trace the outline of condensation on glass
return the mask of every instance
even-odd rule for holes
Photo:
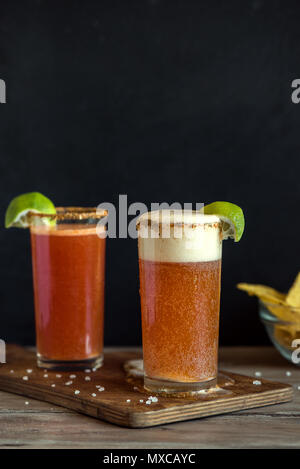
[[[221,262],[222,252],[221,223],[218,217],[193,211],[161,211],[144,213],[137,222],[142,323],[144,370],[144,385],[147,390],[166,393],[181,392],[194,393],[214,385],[217,377],[220,295]]]
[[[99,236],[99,227],[98,222],[108,214],[104,211],[99,212],[94,208],[66,207],[58,208],[55,216],[49,216],[42,214],[32,214],[31,237],[36,333],[38,366],[51,369],[79,369],[87,367],[100,367],[103,361],[104,286],[105,282],[105,236]],[[47,217],[48,224],[40,223],[40,219]],[[100,229],[105,230],[104,225]]]

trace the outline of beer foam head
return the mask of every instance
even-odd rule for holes
[[[212,215],[206,215],[199,212],[188,210],[157,210],[159,211],[147,212],[140,216],[137,222],[139,250],[139,258],[146,260],[165,262],[201,262],[212,261],[220,259],[222,253],[221,226],[219,217]]]

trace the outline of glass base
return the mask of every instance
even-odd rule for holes
[[[84,360],[65,361],[59,360],[51,360],[44,357],[41,354],[37,353],[37,366],[49,370],[53,370],[68,371],[79,370],[91,368],[99,369],[103,364],[103,354],[96,357],[91,358]]]
[[[147,391],[154,392],[160,394],[177,394],[182,393],[192,395],[203,392],[205,390],[215,387],[217,384],[217,377],[212,379],[200,382],[175,382],[167,380],[148,378],[150,377],[144,376],[144,387]]]

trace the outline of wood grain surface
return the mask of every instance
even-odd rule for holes
[[[239,448],[300,448],[300,368],[289,363],[281,357],[273,347],[226,347],[220,349],[220,367],[224,370],[229,370],[254,377],[257,370],[265,378],[291,384],[294,390],[294,397],[292,401],[283,404],[268,406],[207,418],[197,419],[141,429],[129,429],[91,418],[68,409],[44,402],[5,392],[0,391],[0,448],[54,448],[131,449],[142,448],[146,449]],[[138,353],[139,349],[113,348],[106,352],[123,352],[132,357]],[[292,374],[287,376],[287,372]]]
[[[140,353],[133,351],[113,351],[105,353],[105,363],[102,368],[94,372],[58,372],[42,370],[36,367],[36,358],[34,352],[15,346],[8,346],[7,351],[7,363],[0,367],[0,389],[25,396],[56,404],[81,413],[122,426],[137,428],[147,427],[208,416],[284,402],[291,400],[293,392],[292,387],[288,385],[259,378],[262,385],[255,385],[253,376],[249,377],[230,372],[226,372],[223,391],[207,393],[190,399],[158,396],[158,402],[146,403],[150,394],[143,390],[142,382],[129,382],[125,380],[124,364],[127,360],[139,357]],[[104,390],[99,389],[95,386],[102,386]]]

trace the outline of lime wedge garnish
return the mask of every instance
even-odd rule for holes
[[[229,202],[219,201],[210,204],[204,207],[204,214],[212,214],[217,216],[220,218],[222,225],[222,235],[223,239],[232,238],[237,242],[241,239],[244,231],[245,223],[244,215],[242,209],[238,206]]]
[[[20,195],[14,198],[10,203],[6,211],[5,218],[5,227],[7,228],[14,227],[27,228],[33,223],[33,219],[36,218],[35,225],[37,220],[39,224],[45,224],[50,225],[53,221],[48,215],[56,215],[56,210],[54,204],[46,197],[40,193],[36,192],[31,192]],[[35,214],[45,214],[45,217],[38,217],[31,216]]]

